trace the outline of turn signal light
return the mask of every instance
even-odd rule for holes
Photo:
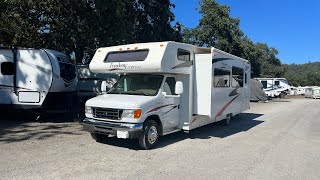
[[[134,110],[134,118],[140,118],[141,117],[141,113],[142,113],[141,109],[136,109],[138,110]]]

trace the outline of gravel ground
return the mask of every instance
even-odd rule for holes
[[[97,143],[90,137],[89,133],[83,131],[81,124],[72,122],[54,123],[46,123],[26,122],[25,118],[9,118],[0,121],[0,179],[165,179],[256,179],[320,179],[320,100],[306,99],[285,99],[266,103],[251,103],[251,109],[233,119],[230,126],[226,127],[218,124],[213,124],[194,130],[189,133],[178,132],[161,138],[158,148],[148,151],[140,150],[135,141],[110,138],[103,143]]]

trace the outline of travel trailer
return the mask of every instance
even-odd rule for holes
[[[315,87],[317,88],[313,88],[312,91],[312,98],[316,99],[320,98],[320,87]]]
[[[306,99],[307,98],[312,98],[312,95],[313,91],[312,93],[313,87],[307,87],[305,90],[305,95],[304,93]]]
[[[106,92],[106,90],[109,90],[119,77],[117,74],[110,74],[94,73],[90,71],[89,66],[90,65],[76,65],[77,70],[78,74],[78,89],[79,97],[81,102],[84,102],[89,99],[102,94]],[[107,86],[104,92],[101,88],[101,87],[102,82],[107,82],[106,86]]]
[[[187,44],[172,42],[156,42],[152,43],[132,44],[97,49],[89,67],[93,73],[120,74],[120,78],[107,93],[88,100],[85,109],[85,118],[83,122],[84,129],[90,132],[93,138],[98,142],[104,139],[109,135],[114,135],[119,138],[137,138],[141,147],[145,149],[154,148],[160,136],[179,131],[189,131],[207,124],[223,120],[224,124],[229,124],[231,117],[249,109],[250,93],[250,79],[251,67],[247,60],[240,58],[214,48],[202,48]]]
[[[297,86],[297,94],[300,95],[305,95],[306,88],[309,88],[307,87],[303,87],[299,86],[298,88]]]
[[[65,54],[57,51],[45,49],[17,49],[1,48],[0,51],[0,105],[1,109],[36,109],[40,112],[66,112],[74,109],[77,98],[77,74],[75,66]]]
[[[279,96],[288,94],[291,88],[291,86],[290,86],[285,78],[254,78],[260,81],[263,86],[263,90],[264,90],[268,97],[273,97],[271,98],[277,97],[281,97]]]

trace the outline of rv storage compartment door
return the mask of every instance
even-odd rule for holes
[[[36,91],[19,91],[18,97],[18,101],[24,103],[39,103],[40,101],[40,92]]]
[[[212,72],[212,61],[211,54],[195,54],[195,58],[194,81],[194,93],[193,98],[194,102],[193,107],[193,114],[200,115],[205,115],[211,117],[211,94]]]

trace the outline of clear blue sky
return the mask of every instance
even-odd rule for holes
[[[267,43],[269,46],[277,48],[279,52],[278,58],[280,58],[282,62],[287,64],[294,63],[300,64],[302,63],[320,61],[320,0],[307,0],[303,1],[299,0],[216,0],[221,4],[227,4],[231,9],[231,16],[236,17],[240,19],[240,26],[242,30],[249,38],[255,42],[262,42]],[[187,27],[196,27],[201,16],[196,9],[198,6],[198,0],[170,0],[177,6],[173,11],[176,17],[176,21],[178,21]]]

